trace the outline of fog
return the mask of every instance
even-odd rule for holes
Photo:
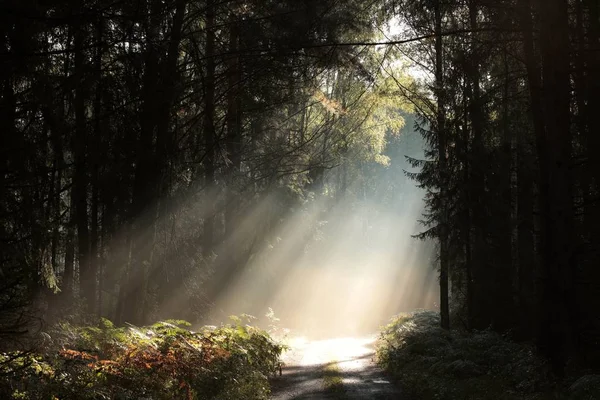
[[[359,181],[351,183],[342,194],[323,193],[307,200],[290,209],[265,242],[254,251],[248,262],[229,277],[227,285],[218,293],[211,314],[201,322],[216,325],[227,320],[229,315],[251,314],[262,318],[271,308],[279,319],[278,326],[290,329],[297,335],[313,337],[327,337],[371,333],[396,313],[420,308],[435,309],[437,305],[437,281],[432,258],[432,244],[414,238],[423,228],[419,223],[423,208],[423,193],[402,172],[410,167],[403,156],[422,157],[421,144],[415,133],[408,130],[404,137],[394,141],[393,148],[389,149],[390,165],[375,167],[369,182]],[[245,214],[236,232],[237,239],[224,243],[219,250],[224,253],[242,238],[247,242],[257,235],[265,215],[276,208],[275,196],[267,196],[258,205]],[[328,172],[324,179],[325,184],[336,177],[339,172],[334,169]]]

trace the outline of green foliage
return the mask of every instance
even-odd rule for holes
[[[237,323],[216,328],[203,328],[196,332],[187,329],[191,324],[178,320],[169,320],[140,328],[131,326],[127,328],[116,327],[104,318],[97,326],[76,327],[68,324],[60,324],[51,333],[53,340],[47,351],[41,354],[0,354],[0,375],[6,378],[0,384],[0,398],[13,399],[184,399],[266,399],[269,393],[268,377],[276,372],[284,346],[272,340],[265,331],[241,323],[241,319],[236,319]]]
[[[550,381],[547,364],[534,354],[532,346],[514,343],[491,331],[485,331],[466,334],[445,331],[439,327],[439,314],[431,311],[422,311],[395,317],[381,332],[377,350],[378,363],[400,380],[402,386],[417,398],[426,399],[486,399],[491,398],[499,400],[520,399],[551,399],[560,398],[558,383]]]
[[[323,375],[323,384],[324,390],[331,398],[336,399],[341,399],[345,398],[345,394],[346,392],[343,383],[343,381],[338,363],[336,361],[332,361],[331,363],[324,368]]]

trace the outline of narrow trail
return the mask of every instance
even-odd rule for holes
[[[342,338],[310,341],[300,338],[291,341],[291,350],[284,355],[283,359],[284,365],[281,377],[274,378],[272,400],[306,400],[327,399],[342,400],[367,399],[380,400],[405,399],[400,392],[385,376],[382,370],[377,367],[374,361],[374,349],[375,337],[365,337],[361,338]]]

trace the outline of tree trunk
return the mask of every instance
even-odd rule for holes
[[[146,306],[146,293],[148,266],[152,264],[152,251],[154,244],[154,238],[155,214],[152,207],[156,200],[158,167],[154,147],[154,140],[156,131],[158,114],[157,102],[161,100],[157,94],[159,74],[159,57],[157,45],[161,14],[159,0],[153,0],[147,16],[146,24],[148,49],[145,55],[145,66],[142,93],[142,110],[140,124],[141,128],[139,140],[134,182],[131,219],[131,249],[126,293],[122,296],[124,303],[122,307],[124,320],[133,324],[142,324]]]
[[[462,154],[463,162],[463,177],[462,177],[464,188],[462,192],[463,200],[462,221],[461,225],[462,229],[462,241],[464,246],[465,266],[465,277],[466,281],[465,290],[465,296],[467,311],[467,319],[466,323],[467,329],[473,329],[476,317],[475,310],[474,296],[475,292],[473,272],[474,268],[472,258],[472,213],[471,208],[472,204],[471,195],[471,179],[472,175],[471,170],[471,156],[469,152],[470,133],[468,127],[468,114],[467,99],[470,97],[468,93],[463,94],[464,100],[463,123],[462,138],[461,142],[462,148],[457,149]]]
[[[233,13],[230,18],[229,31],[229,51],[231,54],[228,60],[228,69],[227,74],[228,78],[227,111],[227,138],[226,143],[227,155],[229,159],[228,176],[228,186],[226,191],[225,228],[226,236],[231,238],[234,232],[236,224],[236,220],[235,216],[237,208],[238,202],[235,185],[240,171],[241,155],[241,89],[242,81],[240,59],[239,55],[237,54],[239,45],[239,21],[237,21]]]
[[[500,200],[498,212],[498,225],[495,230],[496,246],[496,256],[492,267],[493,271],[491,275],[493,279],[490,288],[493,294],[492,319],[491,323],[493,328],[500,332],[505,332],[515,325],[513,317],[515,310],[513,299],[513,290],[514,264],[512,255],[513,243],[513,219],[512,163],[513,157],[512,148],[514,127],[511,122],[513,118],[509,101],[516,91],[511,85],[511,80],[507,49],[503,48],[503,54],[504,80],[502,98],[502,134],[501,139],[498,194]]]
[[[243,265],[244,252],[243,248],[245,244],[241,239],[241,235],[235,232],[238,222],[237,216],[240,208],[240,199],[238,191],[238,182],[240,173],[241,155],[241,88],[242,82],[240,58],[237,53],[239,49],[239,22],[233,12],[230,16],[229,27],[229,55],[227,61],[227,104],[226,127],[227,131],[226,146],[228,160],[226,185],[225,190],[225,232],[223,240],[227,249],[223,260],[219,266],[217,288],[227,284],[227,278],[234,276],[237,269]]]
[[[580,258],[583,266],[577,279],[579,284],[575,291],[580,301],[576,306],[581,315],[595,315],[600,307],[600,285],[589,284],[593,282],[600,282],[600,230],[598,222],[600,218],[600,130],[600,67],[600,3],[596,0],[586,0],[589,24],[587,31],[587,46],[585,50],[585,73],[586,77],[584,97],[587,105],[586,112],[588,127],[585,143],[587,160],[583,174],[588,181],[583,188],[586,194],[583,219],[585,244],[583,248],[586,254]],[[588,355],[594,354],[587,349],[595,349],[598,344],[598,332],[600,332],[600,320],[588,317],[582,318],[581,323],[587,325],[584,329],[589,333],[579,332],[580,336],[581,353]]]
[[[178,80],[178,65],[180,45],[187,1],[183,0],[176,0],[166,58],[160,70],[161,75],[160,84],[162,96],[158,105],[159,115],[157,125],[157,144],[156,148],[157,180],[158,185],[157,189],[156,220],[156,228],[157,234],[165,230],[168,223],[168,210],[170,187],[170,173],[168,160],[174,156],[174,132],[171,128],[173,106],[176,95],[176,84]],[[167,271],[171,267],[165,257],[153,257],[153,263],[149,276],[149,280],[153,287],[159,289],[158,301],[160,302],[167,296],[172,295],[167,291],[172,290],[167,283],[169,275],[176,271]]]
[[[52,267],[54,274],[58,274],[59,268],[59,253],[61,244],[60,229],[63,224],[61,215],[62,207],[61,198],[62,194],[63,172],[65,168],[63,143],[62,136],[63,132],[59,129],[59,125],[53,115],[49,117],[54,121],[51,125],[52,135],[52,145],[54,158],[53,162],[54,178],[54,188],[52,196],[52,242],[51,247]],[[64,118],[64,113],[61,112],[60,118]]]
[[[472,286],[474,293],[470,294],[473,298],[471,302],[472,308],[469,312],[471,328],[484,329],[490,326],[492,315],[492,306],[493,302],[489,292],[493,285],[494,281],[485,256],[488,252],[486,240],[486,232],[484,228],[486,220],[483,203],[484,201],[485,179],[483,166],[487,164],[484,160],[486,152],[483,141],[484,129],[480,83],[480,68],[476,46],[476,40],[472,38],[470,53],[470,59],[467,63],[467,71],[469,82],[469,92],[470,96],[468,110],[471,123],[472,137],[472,147],[469,159],[471,166],[470,171],[471,177],[468,189],[472,192],[469,197],[472,216],[471,220],[474,229],[473,236],[471,270]],[[478,11],[476,0],[468,0],[470,30],[477,31],[478,27]]]
[[[91,276],[90,263],[90,246],[88,220],[88,182],[87,169],[88,165],[87,146],[88,139],[85,106],[85,88],[86,84],[84,75],[85,61],[84,47],[85,43],[85,25],[80,23],[75,34],[75,74],[77,85],[75,91],[74,107],[75,111],[74,165],[75,169],[73,179],[74,200],[77,234],[79,273],[79,285],[80,295],[89,311],[94,309],[96,298],[94,277]]]
[[[545,153],[538,158],[547,162],[546,175],[542,177],[542,185],[546,186],[547,198],[542,200],[541,212],[546,234],[542,249],[542,285],[540,311],[542,318],[540,329],[539,346],[542,352],[551,359],[555,374],[562,375],[571,349],[571,321],[573,275],[572,254],[572,218],[571,177],[570,173],[571,159],[570,106],[570,79],[568,7],[566,0],[550,0],[539,4],[541,26],[540,43],[542,58],[543,96],[545,135],[539,148]]]
[[[91,203],[90,267],[89,277],[90,281],[90,287],[97,293],[97,287],[99,256],[99,167],[101,161],[99,154],[102,148],[102,141],[101,139],[103,135],[101,121],[102,94],[103,90],[102,81],[102,61],[103,51],[102,46],[98,46],[96,50],[96,54],[94,62],[96,89],[93,108],[94,122],[93,133],[94,131],[93,145],[90,150],[91,172],[91,186],[92,190]],[[96,28],[97,32],[96,39],[97,43],[101,43],[103,34],[103,23],[100,18],[96,23]],[[89,305],[88,312],[100,314],[99,303],[96,308],[94,305]]]
[[[534,327],[532,321],[534,314],[534,284],[535,258],[534,253],[535,247],[533,213],[534,198],[533,200],[534,173],[533,150],[527,132],[518,132],[517,159],[517,233],[518,283],[517,287],[518,291],[520,338],[524,340],[533,339]]]
[[[523,34],[523,51],[527,73],[532,121],[534,130],[535,144],[539,168],[537,201],[540,213],[547,209],[548,188],[545,183],[547,172],[547,160],[545,146],[545,129],[541,95],[542,91],[541,74],[541,67],[538,55],[534,46],[533,32],[535,28],[532,15],[532,0],[520,0],[521,13],[519,17],[521,27]],[[540,283],[535,284],[535,299],[532,305],[537,304],[534,322],[531,324],[535,326],[534,333],[536,338],[540,337],[541,318],[540,313]],[[539,233],[536,248],[540,249],[545,246],[547,229],[545,219],[541,217],[537,221]],[[540,275],[539,271],[534,270],[530,274],[536,278]],[[544,262],[544,258],[540,256],[540,263]]]
[[[446,146],[445,113],[443,71],[443,61],[442,22],[441,1],[437,0],[435,6],[435,55],[436,61],[435,76],[437,107],[436,126],[438,141],[438,163],[440,191],[439,195],[442,200],[442,204],[441,217],[439,229],[440,253],[440,301],[441,327],[444,329],[450,329],[449,301],[448,246],[447,240],[448,236],[447,232],[448,226],[448,212],[446,204],[447,198],[447,163]]]
[[[211,190],[215,184],[215,128],[214,124],[215,106],[215,8],[215,0],[207,0],[206,21],[206,46],[205,50],[206,58],[206,71],[204,109],[204,141],[206,154],[203,161],[205,178],[205,190]],[[208,210],[205,217],[203,227],[203,252],[205,257],[210,257],[213,251],[214,237],[214,232],[215,210],[211,200],[209,198]]]
[[[600,113],[597,112],[600,110],[600,3],[596,0],[587,0],[588,5],[590,25],[588,34],[589,38],[589,47],[587,51],[587,68],[588,74],[587,91],[589,125],[588,134],[589,134],[587,146],[588,152],[588,160],[596,185],[596,196],[599,192],[600,182],[600,155]],[[597,223],[593,223],[596,228],[593,240],[600,240],[600,230]],[[600,214],[598,204],[596,202],[595,213],[592,217],[596,217]]]

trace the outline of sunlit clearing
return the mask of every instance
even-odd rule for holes
[[[228,285],[219,295],[213,313],[205,322],[216,324],[226,319],[228,315],[247,313],[261,317],[271,306],[280,320],[279,325],[292,329],[292,335],[304,335],[313,339],[367,334],[373,332],[393,314],[417,308],[436,308],[437,287],[428,244],[410,237],[421,229],[417,221],[422,213],[422,198],[419,192],[410,187],[394,208],[370,201],[334,200],[324,195],[307,204],[304,209],[291,211],[286,220],[255,253],[244,267],[233,275]],[[251,238],[259,227],[265,204],[259,204],[240,225],[239,235]],[[329,209],[324,217],[323,208]]]
[[[373,354],[373,345],[377,337],[373,336],[368,337],[352,338],[338,338],[313,341],[309,341],[305,338],[301,337],[290,339],[289,344],[292,350],[283,356],[282,361],[287,362],[292,360],[299,365],[304,366],[315,366],[333,362],[342,363],[359,360]],[[301,359],[295,360],[294,358],[296,354],[301,354]],[[351,362],[347,365],[351,367]]]

